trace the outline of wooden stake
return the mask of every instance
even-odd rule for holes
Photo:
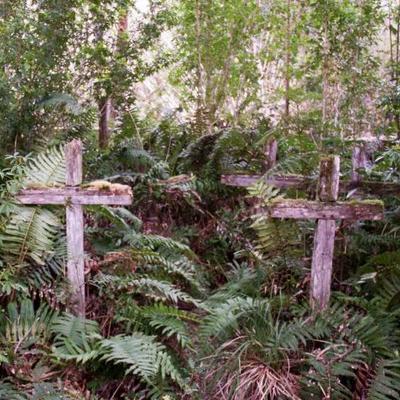
[[[274,167],[276,163],[278,144],[277,139],[273,138],[266,143],[264,150],[265,156],[264,170],[267,171]]]
[[[67,264],[67,276],[71,286],[72,292],[69,301],[69,308],[72,313],[84,317],[85,315],[85,287],[84,264],[84,228],[83,211],[81,205],[68,205],[66,211],[66,222],[68,259]]]
[[[81,316],[85,316],[85,289],[84,266],[84,245],[83,234],[84,230],[83,221],[83,212],[82,205],[74,204],[67,204],[66,217],[67,245],[68,258],[67,265],[67,275],[72,289],[72,293],[69,304],[72,312],[77,315]],[[82,182],[82,144],[79,140],[74,140],[65,146],[66,171],[66,186],[79,186]]]
[[[314,244],[311,273],[311,304],[314,309],[319,310],[325,309],[329,305],[332,270],[332,265],[334,244],[336,225],[335,220],[317,220],[317,227],[314,238]]]
[[[329,305],[332,270],[333,254],[335,236],[336,224],[334,219],[330,220],[317,220],[317,229],[314,238],[314,245],[311,274],[311,305],[317,311],[325,309]],[[320,165],[320,173],[318,189],[318,196],[321,201],[336,201],[338,197],[339,185],[339,180],[340,160],[338,156],[331,156],[321,160]]]
[[[366,145],[354,146],[352,153],[352,163],[351,182],[354,184],[360,182],[361,178],[359,171],[368,168],[370,162],[370,158],[372,158],[371,153],[367,151]]]

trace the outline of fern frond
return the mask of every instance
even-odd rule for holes
[[[165,250],[172,251],[177,251],[181,253],[186,255],[191,258],[196,258],[196,257],[192,250],[188,246],[170,238],[157,235],[141,234],[131,234],[128,238],[131,246],[136,249],[146,248],[150,249],[154,251],[161,251]]]
[[[141,377],[146,381],[150,382],[156,378],[157,374],[161,374],[161,377],[169,376],[179,385],[183,386],[184,381],[179,371],[175,366],[167,352],[165,346],[157,342],[153,336],[147,336],[140,333],[134,333],[129,336],[116,336],[109,339],[104,339],[101,343],[104,354],[101,359],[116,364],[127,364],[126,374],[133,373]]]
[[[78,317],[68,314],[64,314],[55,319],[51,327],[51,332],[56,335],[54,340],[53,353],[55,357],[65,360],[72,360],[79,363],[85,363],[91,360],[98,358],[100,354],[99,347],[96,340],[100,338],[99,327],[97,322]]]
[[[44,186],[61,185],[65,185],[65,177],[66,171],[64,150],[63,145],[59,147],[54,147],[44,153],[40,153],[35,157],[31,158],[26,167],[25,172],[26,172],[25,185],[39,184]]]
[[[11,263],[23,264],[28,257],[42,266],[44,257],[52,251],[56,233],[59,226],[59,221],[55,214],[48,210],[35,207],[18,207],[15,211],[4,230],[1,236],[1,240],[3,244],[2,249],[4,256],[9,258]]]
[[[142,262],[144,270],[153,274],[158,272],[163,271],[169,276],[172,277],[175,275],[182,278],[192,287],[197,289],[200,293],[201,289],[198,279],[195,266],[185,256],[181,256],[175,261],[176,256],[169,257],[160,255],[159,253],[147,250],[142,250],[136,251],[132,251],[134,259],[139,260]]]
[[[9,383],[8,382],[0,381],[0,400],[28,400],[28,399],[27,395],[22,392]]]
[[[78,115],[82,113],[82,106],[78,102],[72,95],[65,93],[56,93],[43,99],[37,103],[37,107],[40,108],[64,106],[66,107],[67,111],[75,115]]]
[[[381,360],[378,362],[374,377],[369,385],[367,400],[394,400],[400,398],[400,389],[399,385],[400,377],[400,362],[399,358],[394,360]]]
[[[149,325],[154,328],[160,331],[163,336],[168,337],[175,336],[179,344],[184,348],[190,345],[191,340],[185,322],[185,321],[199,323],[198,317],[194,314],[174,308],[160,303],[151,306],[143,307],[140,311],[143,316],[149,319]]]
[[[264,310],[269,308],[269,303],[265,300],[260,301],[249,298],[236,297],[216,306],[209,310],[210,314],[203,319],[200,329],[200,335],[203,337],[213,337],[226,336],[232,333],[238,326],[238,322],[241,317],[250,313],[259,307],[260,307]]]
[[[7,309],[7,314],[4,321],[2,336],[6,341],[7,345],[18,344],[18,348],[24,349],[27,346],[34,344],[45,344],[49,339],[51,334],[50,329],[52,323],[57,314],[44,303],[35,311],[31,300],[25,299],[20,304],[14,303],[9,303]]]
[[[128,290],[129,293],[139,293],[156,301],[170,301],[176,304],[181,301],[182,302],[195,305],[200,307],[200,303],[198,301],[188,294],[179,289],[171,283],[149,278],[138,278],[134,275],[130,275],[122,277],[102,273],[97,276],[93,283],[100,287],[106,287],[110,288],[110,285],[117,290]]]
[[[288,248],[299,243],[299,235],[297,226],[295,222],[286,220],[280,221],[270,218],[267,212],[263,211],[252,216],[253,222],[251,226],[257,233],[257,239],[256,250],[267,257],[269,257],[274,254],[285,254]],[[271,201],[280,198],[279,190],[261,181],[248,188],[249,195],[256,198],[262,207],[267,207]]]
[[[118,228],[125,230],[130,230],[133,226],[133,229],[137,232],[139,231],[142,225],[142,221],[127,209],[123,207],[111,207],[99,205],[93,206],[87,206],[86,209],[90,212],[94,213],[106,219],[112,223]]]
[[[56,337],[64,337],[69,338],[76,343],[81,343],[82,338],[99,333],[99,327],[97,322],[68,314],[63,314],[56,319],[53,323],[51,329],[52,333],[56,335]]]

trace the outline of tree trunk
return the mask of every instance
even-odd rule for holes
[[[206,120],[206,111],[204,101],[204,69],[202,63],[202,57],[201,53],[202,49],[202,44],[201,35],[202,37],[201,21],[202,15],[200,1],[196,0],[195,5],[195,25],[196,47],[197,54],[196,77],[196,84],[197,90],[196,97],[195,128],[198,134],[202,135],[206,129],[205,118]]]
[[[99,105],[99,112],[100,116],[99,121],[99,146],[101,149],[105,149],[108,147],[110,136],[110,121],[113,115],[113,104],[111,95],[110,95],[100,100]],[[118,35],[115,53],[122,51],[124,51],[123,47],[124,37],[128,30],[128,11],[126,8],[121,14],[118,23]]]
[[[100,116],[99,123],[99,146],[101,149],[105,149],[108,147],[110,135],[109,127],[109,123],[111,114],[111,97],[106,97],[99,102],[99,112]]]
[[[291,48],[290,44],[291,38],[291,0],[287,0],[287,10],[286,42],[286,60],[285,83],[285,119],[288,120],[290,113],[290,77],[291,73],[290,69],[291,65]]]
[[[323,129],[324,135],[326,130],[326,125],[328,117],[328,87],[329,89],[328,74],[329,69],[328,60],[329,47],[328,36],[328,17],[329,16],[325,15],[324,19],[323,48],[323,54],[322,77],[322,113]]]

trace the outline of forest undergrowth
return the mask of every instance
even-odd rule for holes
[[[396,198],[385,198],[385,220],[381,222],[359,222],[338,225],[331,306],[320,314],[310,308],[308,298],[314,221],[290,222],[270,219],[264,214],[257,215],[256,206],[260,201],[265,204],[283,193],[260,182],[248,190],[227,188],[218,181],[221,171],[260,169],[263,156],[256,147],[259,130],[237,132],[229,129],[215,135],[201,138],[178,151],[174,162],[162,162],[162,134],[147,150],[137,147],[132,139],[123,140],[108,152],[99,155],[86,143],[85,160],[86,182],[99,177],[133,186],[134,198],[132,207],[88,206],[85,210],[85,272],[88,297],[86,319],[76,317],[66,311],[70,290],[64,276],[66,254],[64,212],[62,207],[20,206],[15,201],[15,193],[30,181],[50,186],[63,183],[65,166],[62,144],[38,155],[9,157],[1,176],[1,301],[4,307],[1,317],[1,373],[0,398],[9,399],[255,399],[396,399],[399,393],[400,370],[398,306],[400,299],[399,240],[399,204]],[[302,163],[304,152],[282,139],[279,147],[288,150],[274,169],[280,172],[316,175],[318,161]],[[398,149],[381,150],[369,177],[398,182],[400,168]],[[297,192],[286,195],[307,198],[314,192]],[[391,166],[390,177],[385,176],[387,165]]]

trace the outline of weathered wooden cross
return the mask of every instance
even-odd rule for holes
[[[339,188],[340,158],[336,156],[330,156],[322,159],[320,163],[320,171],[317,192],[318,201],[312,201],[292,199],[281,199],[271,202],[265,211],[270,217],[275,218],[317,219],[317,227],[314,238],[314,246],[311,269],[310,301],[315,310],[320,310],[326,308],[329,302],[331,287],[333,254],[336,228],[336,220],[346,219],[353,220],[379,220],[383,218],[383,203],[379,201],[364,201],[338,202]],[[293,187],[305,189],[312,183],[311,178],[300,176],[284,176],[267,176],[266,182],[280,188],[288,188]],[[247,186],[258,180],[262,176],[236,175],[222,176],[222,182],[235,186]],[[267,164],[271,165],[270,159]]]
[[[85,316],[85,288],[84,265],[84,230],[83,205],[130,205],[132,201],[132,194],[129,186],[115,185],[118,190],[113,190],[113,185],[98,188],[96,187],[81,188],[82,178],[82,143],[78,140],[74,140],[67,144],[65,148],[66,172],[65,188],[23,189],[16,198],[23,204],[46,205],[66,205],[66,223],[68,256],[67,265],[67,275],[73,291],[69,303],[70,310],[74,313],[81,316]]]
[[[363,181],[360,176],[359,171],[368,167],[370,163],[369,159],[371,156],[364,144],[358,144],[353,148],[352,159],[352,171],[350,180],[341,180],[339,184],[339,193],[348,193],[356,188],[357,193],[362,193],[378,195],[400,195],[400,185],[395,183],[388,182],[368,181]],[[221,176],[221,182],[229,186],[242,187],[246,187],[251,185],[262,179],[267,183],[281,189],[291,189],[307,190],[313,185],[314,181],[312,177],[297,175],[282,175],[278,174],[260,175],[232,174]],[[267,171],[273,167],[276,163],[277,149],[277,143],[276,139],[270,139],[265,146],[265,155],[264,170]]]
[[[281,199],[271,202],[268,206],[266,211],[271,218],[317,219],[317,227],[314,238],[314,246],[312,260],[310,298],[312,306],[318,310],[326,308],[329,302],[330,294],[333,255],[336,225],[336,220],[346,219],[353,220],[378,220],[383,219],[383,203],[379,201],[363,201],[337,202],[339,190],[339,180],[340,158],[336,156],[330,156],[322,159],[320,163],[320,173],[317,192],[318,201],[309,201],[302,199]]]

